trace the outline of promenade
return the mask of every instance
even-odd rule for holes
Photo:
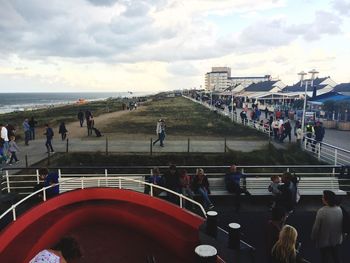
[[[108,153],[151,153],[150,140],[108,140],[108,145],[106,148],[106,137],[102,137],[98,138],[94,137],[92,139],[86,138],[81,139],[77,138],[69,139],[68,152],[100,152],[105,153],[107,148]],[[220,140],[191,140],[188,148],[188,140],[164,140],[165,147],[160,147],[159,143],[152,147],[152,153],[181,153],[194,152],[217,153],[221,153],[225,152],[225,143],[224,139]],[[45,141],[44,139],[37,139],[39,140],[30,141],[27,147],[23,143],[19,143],[20,151],[17,155],[20,161],[12,166],[6,165],[3,167],[25,167],[26,163],[25,156],[27,156],[28,165],[31,166],[43,160],[49,156],[46,152]],[[227,149],[231,149],[236,151],[249,152],[263,148],[268,144],[268,140],[264,141],[253,141],[227,140],[226,145]],[[55,153],[63,153],[67,151],[67,142],[59,139],[54,139],[53,142]]]

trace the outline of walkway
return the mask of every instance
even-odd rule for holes
[[[48,154],[46,153],[45,140],[39,139],[34,141],[30,141],[28,147],[21,143],[19,146],[21,151],[18,153],[19,163],[13,165],[12,167],[25,167],[25,157],[27,154],[28,160],[28,165],[32,165],[48,157]],[[150,141],[138,140],[108,140],[108,152],[119,153],[150,153]],[[99,138],[93,137],[93,139],[80,139],[76,138],[70,139],[68,148],[69,152],[106,152],[106,137],[101,137]],[[225,151],[225,144],[224,140],[213,140],[199,141],[191,140],[189,150],[191,152],[222,153]],[[160,147],[159,143],[151,148],[154,153],[161,153],[188,152],[188,140],[165,140],[165,147]],[[267,145],[269,141],[250,141],[228,140],[226,144],[228,148],[237,151],[248,152],[260,149]],[[55,152],[66,152],[66,142],[58,139],[53,139],[53,145]]]

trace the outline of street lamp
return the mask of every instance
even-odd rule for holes
[[[305,119],[306,112],[307,96],[307,91],[309,80],[304,80],[304,76],[308,74],[303,71],[297,74],[301,76],[300,84],[301,88],[303,84],[303,81],[305,82],[304,102],[303,106],[302,123],[301,122],[302,137],[304,138]]]

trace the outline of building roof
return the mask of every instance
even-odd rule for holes
[[[336,85],[333,89],[334,92],[350,92],[350,83],[343,83]]]
[[[306,82],[303,83],[301,87],[300,85],[300,81],[295,84],[291,86],[287,86],[281,91],[284,92],[304,92],[305,90],[305,88]],[[323,85],[319,83],[321,83],[328,78],[316,78],[313,83],[313,87],[309,82],[307,89],[307,91],[311,91],[311,93],[316,85],[316,90],[319,90],[324,88],[328,85]],[[309,81],[311,80],[306,80]]]
[[[256,76],[254,77],[230,77],[227,79],[267,79],[271,76],[259,76],[261,77]]]
[[[331,91],[333,92],[328,92],[310,99],[309,102],[312,103],[317,104],[321,104],[325,102],[326,101],[331,101],[329,100],[336,101],[350,100],[350,96],[346,96],[341,94],[342,93]]]
[[[251,91],[264,92],[269,91],[274,88],[274,85],[279,81],[262,81],[264,82],[254,83],[250,85],[246,88],[245,87],[245,91]]]

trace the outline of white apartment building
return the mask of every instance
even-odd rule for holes
[[[231,75],[231,69],[228,67],[212,67],[212,71],[205,74],[205,89],[208,91],[223,91],[228,88],[229,84],[228,80]]]
[[[240,85],[244,87],[242,88],[245,88],[254,83],[257,83],[271,80],[271,76],[269,75],[264,75],[266,76],[256,77],[229,77],[228,81],[229,85],[229,86],[236,87]]]

